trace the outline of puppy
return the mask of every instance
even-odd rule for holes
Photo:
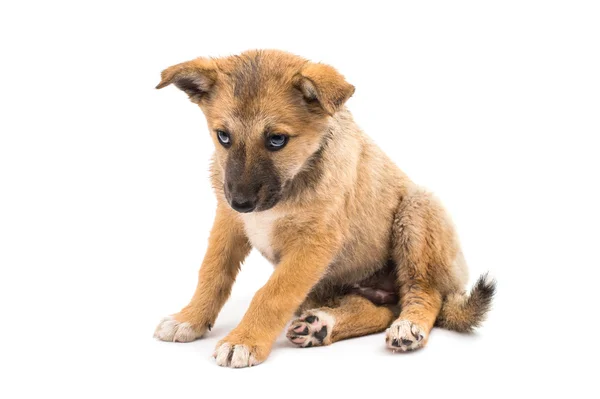
[[[240,324],[217,344],[214,356],[218,365],[237,368],[256,365],[267,359],[275,340],[295,312],[297,318],[288,327],[287,338],[298,347],[327,345],[343,339],[385,331],[385,343],[391,350],[405,352],[424,347],[434,324],[466,333],[479,325],[490,307],[496,284],[482,275],[468,296],[464,290],[469,276],[452,223],[437,199],[414,183],[358,128],[344,104],[355,90],[332,66],[311,62],[286,52],[267,50],[220,58],[200,58],[166,68],[157,89],[174,84],[204,111],[215,150],[211,169],[212,183],[217,199],[217,210],[205,258],[200,269],[198,285],[190,303],[179,312],[160,321],[154,336],[165,341],[190,342],[203,336],[212,326],[229,295],[240,266],[252,248],[258,249],[276,268],[267,283],[257,292]]]

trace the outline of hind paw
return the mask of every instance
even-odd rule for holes
[[[316,310],[309,310],[300,317],[292,322],[289,327],[286,336],[292,343],[299,347],[307,347],[327,345],[331,344],[331,334],[335,321],[333,317],[324,311]]]
[[[386,345],[395,352],[398,351],[406,352],[421,348],[425,345],[427,338],[427,333],[425,329],[407,320],[396,320],[386,331]]]

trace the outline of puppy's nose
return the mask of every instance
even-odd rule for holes
[[[257,184],[245,184],[238,182],[233,182],[231,188],[228,187],[230,205],[235,210],[242,213],[246,213],[254,211],[259,202],[259,193],[262,185]]]
[[[238,201],[234,199],[231,202],[231,204],[232,208],[237,211],[243,213],[248,213],[253,211],[256,207],[256,200],[252,200]]]

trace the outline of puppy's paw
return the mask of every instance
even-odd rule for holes
[[[404,352],[410,351],[421,348],[425,345],[427,338],[427,333],[425,329],[407,320],[396,320],[386,331],[386,345],[395,352],[398,350]]]
[[[207,327],[202,327],[192,326],[192,323],[177,320],[177,315],[164,317],[158,325],[154,333],[154,337],[163,341],[176,342],[191,342],[203,336],[207,329]]]
[[[224,367],[239,368],[256,366],[261,363],[256,357],[252,349],[248,345],[242,344],[238,344],[234,345],[227,342],[223,342],[218,344],[213,355],[216,361],[217,365]]]
[[[300,317],[292,322],[289,327],[286,336],[292,343],[300,347],[307,347],[327,345],[331,344],[331,334],[336,320],[330,315],[324,311],[316,310],[309,310]]]
[[[272,346],[272,342],[264,341],[254,338],[246,332],[242,330],[233,330],[229,335],[218,343],[213,356],[219,366],[235,368],[251,367],[260,364],[268,357]]]

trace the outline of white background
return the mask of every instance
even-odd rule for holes
[[[597,379],[599,174],[600,92],[600,13],[597,1],[501,1],[465,1],[364,3],[340,2],[163,2],[3,2],[0,8],[0,359],[0,397],[122,398],[187,397],[359,397],[475,397],[555,394],[598,398]],[[441,198],[456,221],[473,279],[489,269],[500,283],[494,309],[480,332],[471,336],[435,329],[425,350],[406,355],[387,352],[382,334],[340,342],[328,347],[296,350],[281,337],[268,360],[257,368],[238,370],[219,368],[210,356],[216,342],[238,323],[255,291],[268,279],[272,267],[256,253],[251,254],[213,331],[204,339],[188,344],[160,343],[151,337],[160,317],[178,311],[191,298],[216,206],[206,173],[212,146],[202,113],[177,89],[153,90],[164,67],[196,57],[228,55],[252,48],[279,48],[336,66],[358,90],[348,104],[358,123],[414,180],[430,188]]]

